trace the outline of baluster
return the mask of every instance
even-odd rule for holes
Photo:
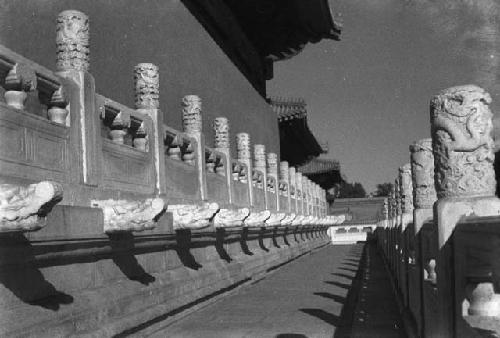
[[[225,166],[224,165],[223,159],[219,156],[216,157],[215,168],[215,173],[221,176],[225,176],[226,174],[225,170],[226,170]]]
[[[51,98],[49,102],[48,115],[49,120],[59,124],[66,125],[66,119],[69,113],[67,109],[68,102],[65,96],[65,93],[62,86],[55,90],[52,94]]]
[[[232,174],[233,180],[237,181],[240,179],[240,175],[242,168],[240,167],[242,166],[237,163],[232,163]]]
[[[137,149],[143,151],[147,151],[148,139],[144,122],[142,122],[139,127],[135,133],[135,137],[133,141],[133,146]]]
[[[182,156],[182,160],[187,164],[191,165],[195,165],[195,155],[191,140],[185,146]]]
[[[173,139],[169,146],[167,153],[168,157],[174,160],[176,160],[180,161],[181,159],[181,152],[180,145],[179,136],[176,135]]]
[[[8,73],[5,79],[5,83],[4,87],[6,90],[4,95],[7,105],[15,109],[23,110],[26,109],[24,105],[27,98],[27,93],[35,91],[37,87],[37,80],[35,72],[31,68],[24,64],[16,63],[12,69]]]
[[[216,160],[215,155],[212,151],[207,152],[206,163],[207,172],[212,173],[216,172],[215,171],[215,164]]]
[[[124,144],[124,137],[127,133],[125,129],[128,128],[130,120],[126,119],[123,113],[121,112],[117,114],[113,120],[112,125],[111,123],[110,137],[113,142],[117,144]]]

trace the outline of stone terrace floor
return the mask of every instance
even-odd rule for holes
[[[353,244],[355,245],[334,246],[330,245],[290,263],[251,285],[243,287],[237,292],[165,326],[157,325],[154,333],[149,330],[148,335],[155,337],[216,338],[237,337],[313,338],[318,337],[405,337],[388,275],[383,265],[382,259],[374,244]],[[139,337],[145,333],[138,332]]]

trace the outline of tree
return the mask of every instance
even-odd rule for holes
[[[366,192],[364,188],[361,183],[357,182],[352,183],[342,182],[340,186],[338,198],[361,198],[366,197]]]
[[[376,190],[374,194],[375,197],[385,197],[389,196],[391,192],[393,187],[393,183],[388,182],[388,183],[377,184],[376,186]]]

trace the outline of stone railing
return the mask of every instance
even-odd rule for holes
[[[181,97],[182,131],[165,125],[160,108],[160,72],[153,63],[139,63],[131,72],[131,85],[135,90],[135,107],[128,107],[96,93],[94,79],[89,70],[89,22],[86,15],[77,11],[64,11],[57,19],[57,63],[55,73],[0,45],[0,73],[4,102],[0,102],[0,197],[0,299],[0,317],[7,319],[0,329],[0,336],[65,336],[76,335],[113,336],[150,322],[172,311],[248,281],[254,277],[328,243],[326,230],[334,221],[326,215],[327,207],[325,191],[316,187],[272,153],[266,154],[264,145],[255,145],[252,160],[250,135],[243,133],[236,136],[237,158],[231,158],[232,141],[229,134],[229,122],[223,116],[214,120],[215,144],[207,146],[202,128],[202,100],[194,94]]]
[[[482,89],[473,85],[448,88],[435,96],[431,102],[431,129],[432,139],[423,139],[410,146],[411,163],[400,167],[394,190],[385,204],[384,219],[380,221],[382,228],[377,230],[378,244],[386,259],[405,320],[406,327],[414,336],[429,337],[454,337],[497,336],[500,332],[500,271],[495,259],[500,238],[500,201],[495,195],[496,184],[493,163],[492,114],[489,108],[491,97]]]

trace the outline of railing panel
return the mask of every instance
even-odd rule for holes
[[[436,270],[435,270],[437,255],[438,243],[436,226],[434,222],[426,222],[422,227],[420,231],[420,251],[421,257],[420,259],[422,271],[421,275],[423,279],[422,290],[422,308],[423,310],[424,336],[431,336],[437,332],[438,324],[436,320],[439,313],[437,289],[436,285],[437,281]]]
[[[69,146],[69,127],[51,122],[39,116],[22,111],[16,111],[0,102],[0,153],[1,175],[25,178],[32,180],[43,180],[50,179],[65,183],[70,166],[68,158]]]
[[[477,329],[481,332],[492,330],[497,332],[500,324],[500,293],[498,287],[500,280],[500,263],[498,259],[500,252],[500,217],[469,217],[457,225],[453,238],[454,255],[453,260],[454,264],[455,316],[455,331],[457,337],[470,337],[478,334]]]
[[[205,146],[206,150],[206,165],[207,193],[207,197],[210,201],[214,201],[222,205],[229,203],[229,188],[225,174],[228,163],[227,156],[223,153]]]
[[[264,174],[260,171],[254,168],[252,175],[252,183],[254,199],[254,207],[258,210],[266,210],[266,191],[264,187]]]
[[[196,140],[182,133],[164,125],[164,138],[166,153],[165,160],[166,182],[166,193],[167,197],[183,200],[197,201],[201,201],[201,192],[200,183],[198,175],[198,165],[195,152],[197,148],[196,144]]]
[[[102,167],[103,171],[102,186],[105,188],[150,194],[155,192],[155,173],[154,162],[147,133],[153,131],[151,118],[99,95],[95,95],[98,110],[101,114],[102,128]]]

